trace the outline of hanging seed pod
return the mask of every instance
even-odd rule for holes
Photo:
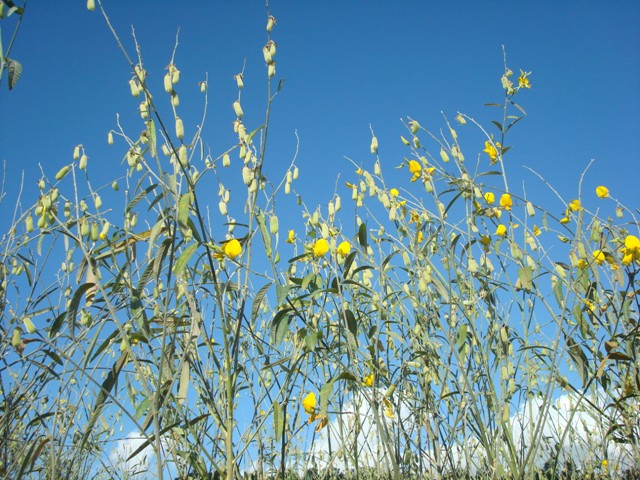
[[[38,228],[42,229],[46,227],[46,217],[44,214],[38,218],[38,220],[37,224]]]
[[[78,160],[80,157],[80,145],[78,145],[74,147],[73,155],[73,159],[76,160]]]
[[[87,9],[90,11],[94,11],[95,9],[95,0],[87,0]]]
[[[275,62],[272,63],[268,65],[268,78],[271,78],[276,75],[274,74],[276,73]]]
[[[207,82],[205,81],[203,81],[199,83],[201,93],[205,93],[207,89]]]
[[[297,180],[299,175],[299,170],[297,166],[294,166],[293,173],[293,180]]]
[[[173,107],[176,108],[180,105],[180,101],[177,92],[174,91],[171,95],[171,102]]]
[[[178,139],[182,140],[184,137],[184,127],[183,122],[180,117],[176,117],[175,124],[176,135]]]
[[[33,217],[30,215],[26,217],[25,222],[25,229],[27,233],[31,233],[34,229],[34,224]]]
[[[64,217],[68,219],[69,218],[71,217],[71,203],[70,201],[66,201],[64,207],[64,212],[63,210]]]
[[[134,68],[134,70],[138,78],[141,82],[144,82],[146,78],[146,70],[140,65],[136,65]]]
[[[96,222],[92,222],[91,227],[90,237],[93,242],[94,240],[94,242],[99,240],[99,227],[97,223]]]
[[[170,73],[166,73],[164,76],[164,88],[166,92],[166,93],[171,94],[174,92],[173,85]]]
[[[188,168],[188,154],[187,149],[185,145],[181,145],[178,151],[178,157],[180,165],[184,168]]]
[[[96,210],[98,210],[100,209],[102,205],[102,201],[100,196],[96,194],[94,199],[94,203]]]
[[[112,132],[110,130],[107,137],[108,145],[113,145],[114,141]]]
[[[268,45],[265,45],[263,48],[263,55],[264,59],[267,64],[267,65],[271,65],[273,62],[272,56],[271,55],[270,50]]]
[[[275,57],[276,53],[277,47],[276,43],[272,40],[270,40],[267,45],[269,49],[269,52],[272,58]]]
[[[450,160],[448,155],[445,149],[442,147],[440,151],[440,155],[443,162],[448,163]]]
[[[371,142],[370,148],[371,154],[377,154],[378,152],[378,141],[376,137],[374,136],[373,135]]]
[[[379,161],[377,159],[374,165],[374,173],[376,176],[380,176],[381,174],[381,166]]]
[[[140,94],[140,88],[138,82],[134,79],[130,79],[129,83],[130,87],[131,95],[134,97],[138,97]]]
[[[180,75],[181,73],[179,69],[173,65],[172,65],[169,70],[171,74],[171,81],[174,85],[180,82]]]
[[[100,231],[99,238],[104,241],[107,238],[110,226],[110,224],[107,220],[103,226],[102,230]]]
[[[291,190],[291,184],[289,183],[285,183],[285,187],[284,191],[286,195],[290,194]]]
[[[237,88],[240,90],[242,90],[244,86],[243,79],[243,74],[241,73],[236,75],[235,74],[234,79],[235,79],[237,84]]]
[[[81,170],[85,170],[87,166],[88,158],[86,154],[83,154],[80,159],[79,166],[79,167]]]
[[[113,190],[115,191],[119,191],[119,186],[117,182],[117,181],[114,180],[111,185]]]
[[[233,108],[235,113],[237,117],[241,119],[243,116],[243,111],[239,101],[237,99],[233,104]]]
[[[89,234],[90,227],[88,222],[84,219],[83,219],[81,223],[80,232],[82,236],[86,238]]]
[[[267,32],[271,32],[276,23],[276,18],[270,15],[268,18],[267,24],[266,28]]]
[[[38,182],[38,187],[42,192],[46,187],[46,185],[43,179],[40,179]]]
[[[36,333],[37,329],[30,318],[31,317],[23,317],[23,322],[28,333],[31,334]]]
[[[130,221],[130,223],[131,227],[135,227],[137,225],[138,219],[138,215],[139,214],[135,213],[131,216]]]
[[[341,210],[341,197],[338,195],[336,195],[335,202],[335,211],[337,212]]]
[[[149,109],[148,105],[146,101],[142,101],[139,107],[141,118],[145,119],[148,118],[149,114]]]
[[[270,217],[270,233],[274,235],[278,233],[279,229],[279,225],[278,218],[275,214]]]
[[[226,216],[228,213],[227,204],[222,200],[221,200],[218,205],[219,207],[220,214]]]
[[[21,336],[21,332],[20,330],[17,326],[13,331],[11,344],[14,348],[18,348],[21,344],[22,343]]]

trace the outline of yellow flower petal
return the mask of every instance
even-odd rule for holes
[[[488,204],[490,205],[494,203],[495,201],[495,195],[491,192],[487,192],[484,194],[484,198],[487,203]]]
[[[607,187],[601,185],[596,188],[596,195],[600,198],[607,198],[609,195],[609,191]]]
[[[314,392],[310,392],[302,401],[302,405],[306,413],[310,415],[314,415],[316,411],[317,401],[316,396]]]
[[[351,247],[350,243],[346,241],[344,241],[339,244],[337,251],[338,255],[345,257],[346,256],[350,253]]]
[[[499,224],[496,229],[496,230],[495,234],[499,236],[506,236],[507,230],[505,225],[501,224]]]
[[[233,239],[226,242],[223,247],[224,252],[229,258],[234,259],[242,253],[242,247],[240,243],[237,239]]]
[[[576,199],[575,199],[570,202],[569,203],[569,209],[573,211],[577,211],[580,210],[581,206],[580,200]]]
[[[286,242],[292,244],[296,243],[295,242],[295,234],[294,230],[289,230],[288,235]]]
[[[318,258],[322,257],[327,253],[329,249],[329,245],[326,239],[321,238],[316,241],[313,247],[313,252],[314,256]]]
[[[500,199],[500,206],[504,208],[505,210],[510,211],[513,203],[512,197],[507,193],[503,194]]]
[[[595,250],[592,255],[595,262],[599,265],[600,265],[604,262],[606,258],[605,253],[600,250]]]

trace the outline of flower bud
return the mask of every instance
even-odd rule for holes
[[[176,135],[178,139],[182,140],[184,136],[184,127],[183,122],[180,117],[176,117],[175,124]]]
[[[103,226],[103,227],[99,235],[99,238],[102,240],[106,240],[106,238],[107,238],[110,226],[110,224],[107,220]]]

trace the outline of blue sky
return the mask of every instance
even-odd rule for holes
[[[585,184],[591,197],[595,184],[607,184],[613,195],[631,207],[637,202],[640,100],[637,87],[640,77],[640,5],[636,2],[417,2],[284,2],[272,1],[271,10],[279,22],[272,35],[278,44],[277,78],[287,79],[273,110],[267,171],[279,176],[292,157],[296,147],[295,130],[300,138],[299,163],[302,181],[298,185],[308,203],[327,201],[339,173],[353,175],[346,156],[364,164],[374,161],[369,151],[371,124],[379,140],[382,163],[391,171],[407,152],[398,139],[406,131],[399,119],[409,116],[436,132],[443,127],[440,111],[452,119],[459,110],[487,124],[499,112],[482,105],[503,100],[499,80],[503,69],[502,44],[506,46],[510,68],[531,70],[533,88],[518,98],[529,115],[512,133],[509,144],[515,146],[505,158],[514,185],[524,178],[528,194],[543,199],[549,192],[521,166],[533,166],[569,199],[576,195],[578,177],[591,159],[595,159]],[[40,163],[49,177],[70,161],[73,147],[81,142],[88,149],[94,182],[103,174],[106,181],[119,172],[120,150],[106,147],[106,133],[115,126],[116,112],[132,132],[141,125],[134,112],[138,102],[129,95],[130,70],[98,11],[89,13],[81,2],[31,2],[11,55],[25,65],[21,81],[10,93],[3,84],[0,105],[0,160],[6,162],[5,199],[1,205],[3,226],[14,204],[22,170],[26,179],[24,199],[29,205],[36,197]],[[196,84],[209,74],[209,112],[204,137],[216,155],[234,143],[231,104],[238,94],[232,77],[247,62],[242,102],[247,126],[258,126],[263,118],[266,88],[261,48],[266,41],[264,2],[140,2],[106,1],[107,11],[130,53],[134,54],[130,28],[134,26],[147,68],[162,95],[162,78],[180,27],[180,43],[175,61],[183,73],[179,88],[182,114],[189,132],[200,119],[203,101]],[[1,24],[5,47],[14,24],[14,16]],[[467,145],[466,158],[477,155]],[[477,154],[483,148],[479,136]]]

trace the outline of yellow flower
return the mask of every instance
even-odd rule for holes
[[[588,263],[583,259],[579,259],[577,263],[578,268],[582,269],[587,267],[588,265]]]
[[[628,266],[633,262],[640,262],[640,239],[633,235],[628,235],[625,239],[625,245],[622,250],[623,254],[622,263],[623,265]]]
[[[234,259],[242,253],[242,247],[240,243],[237,239],[233,239],[226,242],[223,247],[224,252],[229,258]]]
[[[489,247],[491,243],[491,238],[487,235],[482,235],[480,238],[480,242],[483,246],[483,249],[487,252],[489,251]]]
[[[395,418],[395,414],[394,414],[391,402],[386,398],[383,399],[384,405],[384,415],[391,419]]]
[[[608,466],[608,462],[607,459],[603,459],[601,462],[601,464],[602,468],[606,470]]]
[[[409,170],[413,175],[413,176],[411,180],[413,182],[417,180],[420,176],[420,173],[422,169],[422,167],[419,162],[415,160],[411,160],[409,163]]]
[[[499,236],[505,236],[507,232],[506,226],[502,224],[499,224],[496,229],[496,230],[495,234]]]
[[[341,256],[344,257],[348,255],[350,253],[351,247],[350,243],[346,241],[342,241],[339,245],[337,249],[337,253]]]
[[[375,377],[373,373],[371,373],[365,377],[363,381],[363,385],[364,385],[367,387],[372,387],[374,383],[375,379]]]
[[[310,415],[315,415],[316,412],[317,402],[316,396],[314,392],[310,392],[302,401],[302,405],[306,413]]]
[[[423,242],[424,236],[422,230],[420,230],[417,235],[416,237],[416,241],[418,244]]]
[[[539,236],[541,234],[541,230],[540,229],[537,225],[534,225],[533,230],[533,235],[535,236]]]
[[[570,202],[569,203],[569,209],[573,211],[577,211],[580,210],[581,206],[580,200],[576,199],[575,199]]]
[[[531,88],[531,85],[529,80],[528,77],[531,73],[532,72],[525,72],[522,70],[520,70],[521,74],[519,78],[518,79],[518,84],[520,88],[527,88],[527,89]]]
[[[294,230],[289,230],[288,235],[286,242],[292,244],[296,243],[295,242],[295,234]]]
[[[568,217],[564,217],[558,221],[560,222],[558,223],[562,224],[566,224],[570,222],[570,219]]]
[[[326,240],[322,238],[317,240],[316,241],[313,247],[313,252],[314,256],[318,258],[322,257],[328,252],[329,248],[329,244],[328,244],[327,240]]]
[[[498,154],[498,152],[496,148],[491,141],[485,141],[485,147],[484,152],[487,153],[491,160],[491,164],[492,164],[496,163]],[[496,143],[496,146],[500,147],[500,143]]]
[[[399,191],[395,188],[391,188],[393,189],[390,189],[389,194],[393,197],[397,197],[399,195]]]
[[[500,199],[500,206],[504,208],[505,210],[510,211],[513,203],[512,198],[509,193],[505,193],[504,195],[503,193]]]
[[[484,198],[487,203],[487,204],[492,205],[495,201],[495,195],[491,192],[487,192],[484,194]]]
[[[600,198],[607,198],[609,195],[609,191],[607,187],[601,185],[596,188],[596,195]]]
[[[605,253],[600,250],[595,250],[592,255],[594,260],[598,265],[602,265],[606,258]]]

